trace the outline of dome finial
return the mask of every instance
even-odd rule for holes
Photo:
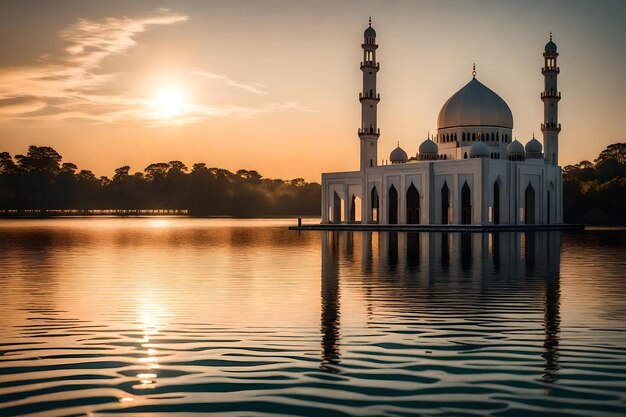
[[[550,41],[552,41],[552,32],[550,29]]]
[[[397,145],[399,148],[399,141],[397,141]]]
[[[474,62],[473,67],[472,74],[473,78],[475,78],[477,73],[476,70],[476,66]]]
[[[371,28],[372,19],[371,18],[371,14],[369,17],[369,25]]]

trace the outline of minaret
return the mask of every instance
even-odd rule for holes
[[[359,94],[359,98],[362,108],[362,120],[361,127],[358,131],[361,143],[360,160],[360,170],[364,172],[366,168],[377,166],[377,143],[380,133],[377,124],[377,105],[380,100],[380,96],[376,91],[376,75],[379,70],[379,65],[376,60],[376,51],[378,47],[375,40],[376,36],[376,32],[371,25],[371,16],[369,20],[369,25],[364,32],[364,43],[361,45],[363,50],[363,60],[360,67],[363,73],[363,92]]]
[[[560,71],[557,62],[558,53],[556,44],[552,40],[552,34],[550,31],[550,41],[546,44],[544,54],[545,64],[541,71],[544,76],[545,85],[544,92],[541,93],[541,98],[544,104],[544,123],[541,124],[541,129],[543,133],[544,151],[544,160],[546,164],[554,165],[558,165],[558,136],[562,126],[558,122],[558,104],[561,98],[561,94],[557,89],[557,77]]]

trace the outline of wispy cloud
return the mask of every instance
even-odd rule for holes
[[[123,96],[110,96],[93,94],[95,90],[114,80],[118,74],[103,74],[98,72],[103,61],[109,57],[122,54],[137,44],[134,37],[147,30],[148,26],[167,25],[188,20],[187,16],[164,9],[159,9],[150,15],[139,18],[108,18],[98,21],[82,19],[60,32],[61,39],[66,42],[65,54],[61,54],[53,64],[48,54],[38,65],[27,67],[0,70],[0,117],[41,119],[50,120],[73,119],[89,120],[93,122],[104,122],[115,121],[115,115],[126,114],[132,111],[141,101]]]
[[[125,17],[111,17],[100,20],[81,19],[58,33],[65,45],[63,51],[53,59],[50,54],[42,57],[37,65],[0,70],[0,119],[59,121],[78,123],[106,123],[139,124],[153,126],[165,123],[172,124],[189,124],[213,117],[246,117],[279,110],[310,111],[296,103],[269,103],[252,106],[225,106],[202,104],[186,104],[183,112],[173,118],[159,120],[150,109],[153,104],[150,99],[122,94],[106,94],[107,88],[119,81],[120,73],[108,73],[102,68],[106,59],[124,54],[137,45],[137,36],[152,27],[174,24],[187,21],[188,16],[166,9],[159,9],[147,16],[135,18]],[[266,86],[258,83],[248,83],[237,81],[226,75],[202,71],[192,71],[195,76],[218,80],[229,86],[259,95],[267,94]]]
[[[193,71],[192,74],[202,77],[210,79],[215,79],[220,80],[224,82],[229,86],[245,90],[252,93],[262,95],[267,93],[266,88],[263,84],[257,83],[245,83],[236,81],[232,79],[225,75],[203,71]]]

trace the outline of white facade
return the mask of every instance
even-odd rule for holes
[[[376,90],[376,75],[380,68],[376,58],[376,33],[370,24],[364,34],[362,71],[363,75],[363,92],[358,95],[362,106],[362,124],[358,132],[361,144],[360,171],[322,174],[322,223],[437,224],[467,224],[480,225],[503,224],[562,224],[562,173],[558,161],[558,103],[561,94],[555,90],[559,69],[556,65],[556,45],[550,40],[545,49],[545,65],[542,70],[545,80],[545,91],[540,95],[544,105],[544,121],[541,125],[547,152],[544,156],[541,144],[534,137],[524,146],[512,139],[513,116],[506,102],[476,79],[474,69],[471,81],[448,100],[439,113],[437,134],[422,143],[415,158],[407,159],[407,154],[399,146],[390,153],[391,164],[377,164],[377,145],[380,131],[377,125],[377,106],[381,98]]]

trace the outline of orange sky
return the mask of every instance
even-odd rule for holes
[[[15,154],[25,152],[29,144],[53,146],[68,160],[99,175],[111,176],[115,168],[127,164],[139,172],[150,163],[178,159],[190,166],[197,161],[229,169],[256,169],[267,177],[319,179],[322,171],[357,170],[361,42],[370,12],[380,45],[379,157],[385,159],[397,141],[412,155],[429,130],[433,133],[441,104],[470,79],[471,65],[476,61],[479,80],[502,96],[514,112],[514,136],[525,143],[534,133],[540,138],[543,47],[551,29],[559,49],[559,88],[564,95],[560,105],[560,165],[594,158],[607,144],[626,140],[619,129],[626,110],[626,55],[624,51],[626,3],[622,1],[522,1],[315,1],[175,1],[39,2],[5,1],[0,4],[0,149]]]

